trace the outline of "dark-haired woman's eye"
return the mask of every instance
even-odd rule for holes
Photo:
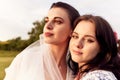
[[[95,41],[91,39],[87,39],[87,42],[91,43]]]
[[[79,36],[75,34],[73,34],[72,33],[71,38],[75,39],[79,38]]]

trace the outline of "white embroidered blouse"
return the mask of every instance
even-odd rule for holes
[[[89,72],[83,76],[80,80],[118,80],[112,72],[103,70],[97,70]]]

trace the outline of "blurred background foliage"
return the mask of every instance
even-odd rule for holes
[[[43,28],[45,24],[44,18],[43,20],[39,21],[41,22],[37,21],[36,21],[33,23],[34,27],[35,28],[30,29],[32,30],[28,32],[28,34],[29,38],[26,40],[22,40],[21,37],[19,37],[5,41],[4,42],[0,41],[0,50],[14,51],[20,51],[24,49],[29,45],[39,39],[39,36],[42,32],[43,34]]]
[[[0,41],[0,80],[3,80],[5,76],[5,70],[10,64],[14,58],[18,54],[24,49],[32,43],[39,39],[39,35],[42,33],[43,33],[43,28],[45,24],[44,18],[43,20],[39,21],[35,21],[33,24],[34,27],[31,29],[32,30],[28,32],[28,34],[29,38],[24,40],[22,39],[20,38],[22,37],[18,37],[5,41]]]

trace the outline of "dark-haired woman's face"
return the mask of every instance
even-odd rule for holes
[[[84,64],[92,59],[97,55],[100,50],[100,47],[97,40],[96,41],[95,30],[95,25],[92,23],[88,21],[82,21],[78,23],[75,29],[72,34],[70,42],[70,46],[69,46],[71,54],[73,61],[77,62],[79,65],[79,66]]]

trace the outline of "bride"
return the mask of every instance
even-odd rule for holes
[[[4,79],[5,80],[69,80],[73,79],[71,72],[67,66],[66,61],[66,56],[68,52],[68,45],[71,33],[74,28],[73,23],[76,18],[80,16],[77,10],[68,4],[66,3],[60,2],[56,2],[58,3],[53,3],[49,11],[48,10],[48,14],[45,18],[45,22],[46,22],[44,27],[43,36],[44,40],[40,39],[41,40],[37,41],[28,47],[19,54],[16,57],[11,64],[5,71],[6,71],[6,75]]]

